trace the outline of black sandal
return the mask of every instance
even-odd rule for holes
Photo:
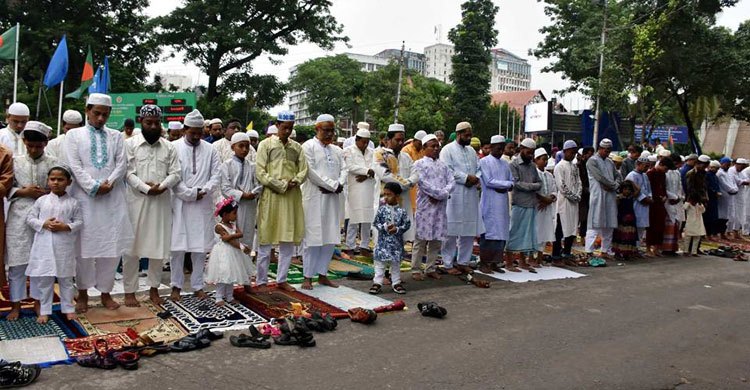
[[[223,333],[219,333],[213,332],[208,329],[202,329],[195,334],[195,337],[201,339],[206,339],[210,341],[214,341],[223,338]]]
[[[418,309],[423,316],[428,317],[439,318],[443,318],[447,313],[446,309],[438,305],[434,302],[422,302],[417,305]]]
[[[187,352],[208,347],[211,343],[211,341],[205,338],[199,338],[194,335],[188,335],[174,342],[171,346],[171,351],[176,352]]]
[[[406,291],[401,282],[397,284],[392,286],[393,291],[398,294],[406,294]]]
[[[267,349],[271,347],[270,342],[263,338],[258,338],[250,337],[244,334],[240,334],[239,336],[230,336],[229,340],[232,345],[236,347],[246,347],[262,349]]]
[[[139,354],[135,352],[129,351],[124,351],[120,352],[114,352],[112,355],[115,361],[126,370],[137,370],[138,368]]]
[[[371,288],[369,290],[369,294],[376,295],[381,293],[382,291],[382,285],[378,284],[373,284]]]

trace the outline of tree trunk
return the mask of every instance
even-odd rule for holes
[[[207,73],[209,80],[206,96],[207,101],[212,102],[218,95],[217,88],[218,78],[220,75],[220,63],[221,55],[216,51],[214,51],[208,68]]]
[[[702,154],[702,149],[699,141],[696,136],[694,132],[694,126],[690,117],[689,112],[689,107],[687,97],[675,93],[675,97],[677,101],[684,118],[687,127],[689,140],[691,145],[692,150],[698,155]]]

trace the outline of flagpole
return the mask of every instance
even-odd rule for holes
[[[16,28],[15,56],[14,77],[14,81],[13,100],[14,104],[17,100],[17,91],[18,69],[18,65],[19,61],[18,56],[19,47],[20,33],[20,23],[17,23]]]
[[[64,90],[64,79],[60,84],[59,102],[58,111],[57,135],[58,137],[60,134],[61,121],[62,113],[63,92]]]

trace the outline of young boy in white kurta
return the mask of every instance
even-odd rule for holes
[[[22,138],[26,150],[25,154],[14,156],[13,168],[14,172],[14,183],[8,194],[9,209],[6,221],[6,239],[5,264],[8,269],[8,278],[10,289],[10,299],[12,303],[12,310],[5,319],[9,320],[15,320],[19,317],[22,300],[27,298],[26,278],[26,270],[34,236],[34,232],[26,223],[26,219],[36,199],[48,193],[47,176],[49,169],[56,164],[56,158],[48,155],[45,149],[51,128],[40,122],[30,120],[22,132]]]
[[[73,302],[75,290],[72,280],[76,273],[76,248],[79,231],[83,224],[82,211],[78,201],[66,193],[66,188],[72,183],[71,174],[66,167],[56,166],[49,170],[48,183],[51,193],[37,199],[27,217],[27,223],[36,232],[26,273],[30,278],[31,297],[39,302],[38,323],[46,323],[52,312],[53,291],[56,277],[58,281],[61,303],[61,311],[71,320],[76,318]]]

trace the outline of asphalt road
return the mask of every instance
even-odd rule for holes
[[[317,347],[309,349],[275,346],[268,350],[239,349],[231,346],[226,338],[199,352],[158,356],[142,362],[140,370],[133,372],[117,369],[112,372],[64,365],[45,370],[34,387],[42,389],[288,389],[737,389],[750,387],[750,264],[712,257],[659,259],[597,269],[577,269],[590,276],[584,278],[516,284],[495,281],[490,289],[480,289],[452,279],[438,282],[408,282],[405,299],[411,311],[381,315],[373,326],[341,321],[336,332],[316,335]],[[448,309],[448,316],[441,320],[421,317],[415,303],[432,299]],[[344,281],[347,285],[362,289],[370,287],[367,281]],[[386,299],[395,299],[395,293],[383,294]]]

